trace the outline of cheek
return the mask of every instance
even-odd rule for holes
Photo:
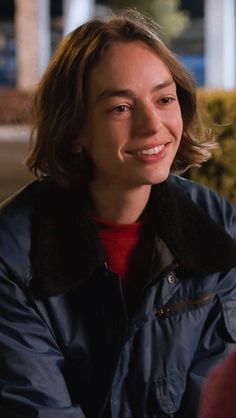
[[[97,167],[98,166],[102,164],[106,161],[108,160],[109,155],[111,152],[109,144],[106,140],[107,138],[104,136],[102,131],[95,132],[95,131],[96,130],[92,129],[91,130],[86,136],[84,136],[83,146]]]
[[[176,138],[178,138],[180,140],[182,135],[183,129],[183,122],[181,114],[177,114],[179,115],[175,115],[175,117],[173,117],[171,125],[173,133],[175,134]]]

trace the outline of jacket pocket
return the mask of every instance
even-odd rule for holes
[[[165,377],[156,379],[154,380],[152,388],[153,400],[153,412],[155,417],[155,408],[165,414],[174,414],[179,410],[181,402],[182,397],[185,389],[186,383],[186,372],[183,371],[183,373],[177,373],[177,372]]]

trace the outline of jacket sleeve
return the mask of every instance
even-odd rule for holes
[[[61,352],[49,330],[31,303],[23,287],[11,279],[12,274],[0,259],[0,384],[0,416],[6,418],[86,418],[78,404],[73,406],[71,401],[63,375],[64,360]]]
[[[214,306],[208,316],[199,342],[197,350],[194,355],[187,379],[185,392],[182,400],[182,404],[179,413],[176,414],[176,418],[182,418],[197,417],[203,388],[208,378],[210,371],[222,361],[223,361],[229,352],[235,347],[236,339],[236,292],[233,288],[229,300],[227,297],[223,298],[218,296]],[[234,268],[230,274],[233,274],[233,278],[236,284],[236,271]]]
[[[202,390],[212,369],[224,360],[229,352],[235,348],[236,338],[236,268],[232,268],[230,271],[219,274],[218,284],[215,289],[216,296],[215,301],[205,323],[200,340],[191,365],[188,376],[185,393],[183,399],[180,411],[176,414],[176,418],[186,418],[198,416],[200,400],[202,395]],[[236,217],[235,212],[231,205],[226,202],[226,209],[224,219],[227,219],[227,225],[224,225],[227,231],[235,241],[236,238]]]

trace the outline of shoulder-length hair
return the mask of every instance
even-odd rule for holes
[[[79,140],[80,134],[83,130],[86,117],[86,88],[91,70],[108,47],[118,42],[124,42],[141,41],[150,47],[168,67],[176,84],[183,122],[183,132],[179,148],[172,166],[172,172],[182,172],[191,166],[199,166],[211,157],[211,151],[215,146],[214,138],[199,138],[200,128],[200,121],[197,107],[195,83],[191,75],[159,37],[157,26],[148,18],[134,10],[127,10],[112,16],[108,20],[94,19],[79,27],[64,38],[52,58],[46,71],[39,84],[35,94],[30,151],[26,161],[27,167],[38,176],[49,175],[62,185],[71,186],[83,181],[89,181],[93,175],[93,164],[89,156],[79,152]]]

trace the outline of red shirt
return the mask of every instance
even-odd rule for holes
[[[149,225],[142,220],[132,224],[118,224],[102,220],[98,218],[96,219],[98,227],[100,239],[105,249],[109,269],[119,274],[121,278],[121,282],[124,294],[129,304],[134,303],[142,286],[147,276],[149,270],[151,253],[152,235]]]

